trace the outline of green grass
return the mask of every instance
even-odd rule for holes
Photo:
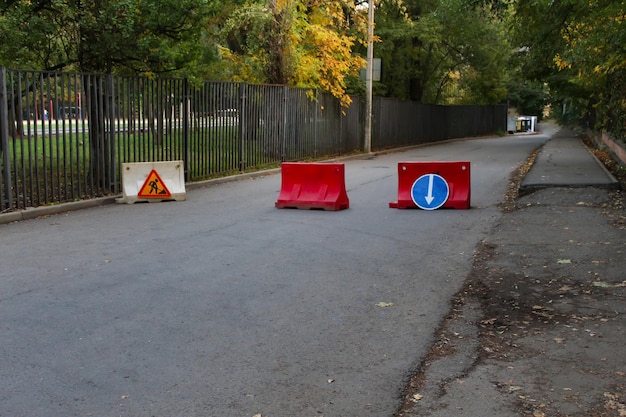
[[[110,137],[105,137],[103,153],[113,152],[116,165],[120,167],[123,162],[148,162],[170,160],[186,160],[188,176],[194,179],[231,174],[240,170],[240,161],[246,161],[244,168],[273,163],[265,154],[266,150],[263,141],[250,141],[245,143],[242,150],[236,127],[212,127],[214,128],[196,129],[190,132],[185,155],[185,141],[182,130],[172,130],[164,135],[160,143],[150,132],[115,132],[112,142]],[[14,175],[36,176],[37,172],[46,171],[59,174],[83,175],[90,167],[93,152],[89,144],[88,134],[81,132],[69,132],[56,134],[44,133],[33,134],[28,138],[11,140],[9,144],[9,154]]]
[[[111,160],[114,165],[96,164],[96,154],[90,145],[88,132],[84,131],[82,121],[64,124],[60,122],[45,122],[43,131],[33,124],[24,130],[24,139],[10,139],[8,153],[12,178],[11,185],[16,208],[21,208],[72,201],[119,192],[122,162],[150,162],[176,160],[185,160],[186,181],[192,182],[278,167],[283,159],[291,161],[322,158],[326,152],[315,153],[312,126],[300,127],[299,139],[285,149],[280,144],[280,138],[271,136],[264,126],[259,126],[254,132],[254,139],[240,140],[237,125],[224,126],[198,125],[188,128],[186,139],[181,128],[167,128],[160,142],[147,125],[139,129],[129,130],[126,124],[120,124],[112,136],[106,136],[102,143],[107,149],[96,150],[106,155],[113,153]],[[109,168],[115,166],[113,179],[107,174],[93,175],[97,168]],[[65,127],[65,132],[55,130]]]

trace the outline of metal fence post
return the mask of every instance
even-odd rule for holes
[[[183,81],[183,107],[182,111],[183,125],[183,153],[184,179],[186,183],[188,181],[189,149],[189,122],[190,124],[189,115],[189,111],[190,95],[188,79],[186,77]]]
[[[2,175],[4,179],[4,190],[2,190],[5,195],[6,204],[0,204],[0,213],[6,208],[12,208],[13,206],[11,188],[11,176],[9,154],[9,143],[8,138],[9,134],[8,123],[8,96],[6,82],[6,68],[1,66],[0,71],[0,152],[3,164]],[[1,203],[3,199],[0,194],[0,203]]]
[[[105,156],[110,162],[104,166],[109,166],[109,173],[107,176],[110,180],[108,187],[109,191],[116,192],[120,188],[118,185],[118,176],[116,152],[116,143],[115,139],[116,131],[116,116],[114,79],[112,74],[106,74],[106,96],[108,111],[108,121],[109,125],[108,132],[108,145],[105,150]]]
[[[280,146],[281,152],[281,162],[286,162],[286,151],[287,131],[288,121],[287,117],[288,99],[289,87],[285,85],[283,88],[282,118],[282,131],[280,137],[281,142]]]
[[[248,114],[247,103],[247,83],[241,83],[239,87],[239,126],[238,133],[239,137],[238,144],[238,153],[239,169],[242,173],[245,169],[245,165],[244,154],[246,133],[247,119]]]
[[[319,99],[319,92],[317,89],[315,92],[315,97],[314,104],[315,102],[314,123],[314,145],[313,154],[316,159],[318,155],[318,136],[319,114],[319,110],[320,106]]]
[[[338,107],[338,123],[339,127],[338,140],[338,151],[339,155],[343,155],[344,153],[344,142],[343,121],[344,117],[343,116],[343,106],[340,104]]]
[[[475,136],[479,134],[479,123],[480,115],[479,117],[480,108],[477,106],[473,106],[474,122],[474,131],[473,135]]]

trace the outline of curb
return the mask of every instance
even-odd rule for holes
[[[59,214],[72,211],[98,207],[116,203],[116,200],[123,196],[119,194],[110,196],[45,206],[27,208],[27,209],[0,214],[0,224],[4,224]],[[241,174],[185,184],[187,190],[204,188],[213,185],[276,174],[280,172],[280,168],[276,168],[267,170]]]

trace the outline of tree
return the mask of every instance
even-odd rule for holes
[[[426,102],[455,104],[462,103],[487,104],[500,102],[506,96],[506,62],[511,52],[504,27],[505,21],[488,5],[474,4],[459,0],[427,1],[406,0],[382,1],[377,13],[376,32],[381,40],[375,49],[375,55],[383,60],[383,75],[382,84],[386,90],[386,95]]]
[[[570,0],[559,2],[544,0],[535,0],[527,2],[518,1],[515,6],[516,40],[524,62],[523,71],[527,78],[547,82],[553,97],[560,101],[553,103],[553,109],[565,109],[578,115],[580,121],[591,127],[607,130],[620,139],[625,137],[626,107],[622,99],[626,91],[626,69],[625,52],[626,30],[624,23],[626,16],[626,7],[622,2]]]
[[[508,84],[508,94],[509,106],[515,108],[519,114],[528,115],[536,115],[541,120],[545,109],[548,104],[548,99],[549,95],[545,85],[539,81],[521,80],[516,80]]]
[[[284,84],[326,91],[341,99],[344,104],[350,103],[346,93],[346,77],[357,72],[364,64],[364,59],[351,53],[357,37],[348,23],[363,22],[353,3],[345,0],[324,1],[320,0],[272,0],[268,2],[249,2],[236,9],[223,26],[221,31],[223,42],[221,49],[224,73],[231,79],[253,82]]]
[[[0,37],[11,41],[0,43],[0,65],[20,68],[47,69],[59,69],[64,68],[76,59],[73,53],[73,46],[78,42],[66,25],[64,17],[68,11],[68,7],[63,1],[49,0],[35,0],[31,1],[17,0],[4,2],[0,9]]]

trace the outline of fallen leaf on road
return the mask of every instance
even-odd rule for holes
[[[553,339],[557,344],[561,344],[564,343],[565,339],[563,338],[555,338]]]
[[[556,263],[561,264],[571,264],[571,260],[569,259],[560,259],[556,261],[558,262]]]
[[[616,410],[619,416],[622,417],[626,416],[626,406],[621,400],[620,402],[620,397],[618,393],[612,394],[614,393],[605,392],[604,395],[609,401],[605,404],[605,408],[611,410]]]
[[[376,306],[381,307],[389,307],[394,305],[394,303],[390,302],[380,302],[376,304]]]
[[[414,394],[412,398],[412,401],[416,402],[421,400],[423,397],[423,395],[419,394]]]

